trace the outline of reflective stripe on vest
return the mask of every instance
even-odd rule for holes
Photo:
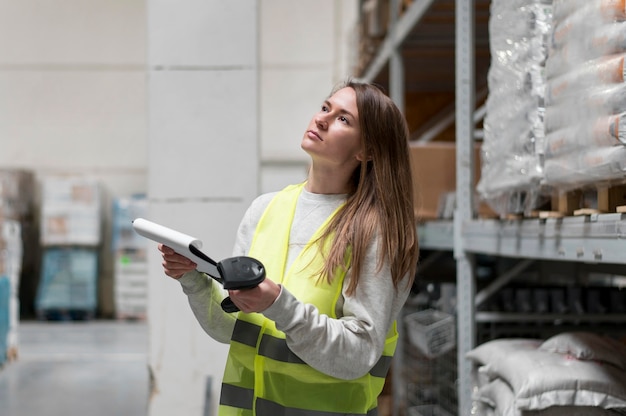
[[[286,339],[274,337],[268,334],[262,334],[258,349],[258,354],[274,360],[289,363],[306,364],[298,356],[291,351],[287,345]],[[262,328],[246,321],[238,320],[236,323],[231,340],[256,348],[259,334]],[[369,374],[374,377],[385,377],[391,366],[392,357],[383,355],[370,371]]]
[[[220,416],[224,411],[227,416],[234,415],[252,415],[252,398],[254,394],[253,389],[245,389],[227,385],[222,385],[221,396],[223,398],[220,403],[222,405],[229,403],[230,410],[224,406],[224,410],[220,409]],[[330,412],[289,408],[282,406],[270,401],[259,398],[256,402],[256,416],[345,416],[345,413]],[[367,416],[377,416],[379,411],[375,408],[364,414]],[[243,406],[240,404],[247,400],[248,405]]]
[[[233,333],[224,376],[220,404],[220,416],[299,416],[376,415],[377,398],[382,390],[396,345],[397,335],[395,322],[388,334],[382,356],[369,373],[355,380],[341,380],[319,372],[305,363],[288,348],[284,333],[276,329],[274,322],[259,314],[247,314],[240,312]],[[284,188],[270,203],[261,218],[254,236],[249,255],[258,259],[265,265],[267,277],[280,283],[302,302],[314,304],[322,314],[336,319],[335,307],[340,295],[346,270],[338,270],[332,283],[310,276],[319,270],[324,261],[321,252],[327,252],[328,248],[324,247],[320,250],[312,243],[323,229],[332,216],[320,228],[289,269],[285,270],[290,229],[295,210],[296,203],[304,184]]]

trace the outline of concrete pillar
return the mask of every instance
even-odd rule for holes
[[[147,4],[148,22],[148,193],[150,201],[149,215],[153,220],[185,232],[203,240],[205,250],[217,260],[230,256],[238,224],[251,200],[258,194],[258,92],[257,1],[236,2],[215,0],[179,1],[149,0]],[[155,381],[149,403],[149,416],[180,414],[191,415],[216,414],[220,385],[228,346],[213,341],[201,329],[192,314],[179,284],[163,274],[156,246],[149,252],[150,266],[148,319],[150,330],[149,363]],[[209,395],[211,412],[205,412]],[[212,381],[207,391],[207,380]]]

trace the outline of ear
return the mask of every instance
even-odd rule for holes
[[[358,152],[356,156],[356,159],[362,162],[362,161],[366,160],[367,161],[371,161],[372,159],[372,157],[370,156],[366,158],[365,158],[364,154],[364,150],[362,150]]]

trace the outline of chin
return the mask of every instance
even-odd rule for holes
[[[301,142],[301,146],[300,144],[301,149],[308,153],[309,153],[308,147],[310,147],[311,143],[311,139],[309,139],[305,137]]]

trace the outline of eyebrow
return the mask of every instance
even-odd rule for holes
[[[348,115],[354,119],[355,121],[356,119],[356,118],[352,113],[347,110],[341,108],[340,113]],[[327,100],[325,100],[324,103],[328,105],[328,106],[332,108],[333,107],[331,103]]]

